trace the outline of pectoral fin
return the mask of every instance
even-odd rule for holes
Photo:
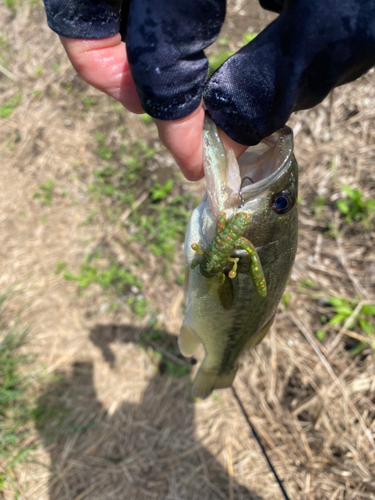
[[[232,308],[233,302],[233,286],[232,281],[230,278],[226,277],[222,285],[219,286],[218,290],[218,294],[220,302],[220,303],[225,310],[229,310]]]
[[[186,323],[183,323],[180,332],[178,340],[179,349],[182,354],[187,357],[191,357],[195,352],[198,348],[200,344],[200,340],[196,336],[191,329]]]

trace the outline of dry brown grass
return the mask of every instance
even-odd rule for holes
[[[0,71],[0,105],[17,93],[22,99],[9,119],[0,119],[1,189],[0,193],[1,287],[15,286],[23,293],[10,302],[5,312],[11,317],[23,310],[23,320],[32,330],[28,349],[34,356],[35,368],[56,376],[34,388],[37,400],[45,409],[46,422],[36,424],[34,439],[38,446],[33,462],[18,469],[14,478],[24,500],[181,499],[281,499],[278,489],[229,389],[197,404],[191,399],[188,380],[155,373],[158,364],[152,351],[137,342],[147,324],[123,308],[110,312],[102,290],[96,288],[88,300],[77,296],[75,285],[54,274],[57,261],[66,261],[70,269],[77,270],[89,246],[103,240],[116,249],[118,260],[127,258],[126,230],[111,227],[100,213],[92,225],[83,225],[93,204],[84,192],[100,159],[94,154],[96,131],[105,124],[108,141],[118,136],[118,123],[125,125],[124,140],[131,141],[141,134],[156,142],[156,132],[134,116],[121,113],[110,100],[78,81],[54,34],[45,25],[42,6],[25,4],[12,15],[2,2],[0,6],[0,31],[3,37],[2,66],[10,59],[6,71]],[[339,196],[341,183],[361,188],[366,198],[375,198],[375,73],[371,72],[357,82],[336,90],[333,97],[314,109],[292,117],[290,124],[294,128],[296,156],[300,166],[300,246],[287,292],[291,295],[287,305],[281,305],[273,330],[252,355],[245,356],[234,384],[291,498],[303,500],[338,500],[375,499],[375,360],[370,344],[358,357],[350,352],[351,341],[365,334],[342,327],[331,331],[323,344],[314,335],[327,308],[321,300],[330,296],[362,299],[365,303],[375,303],[374,229],[366,233],[360,224],[346,225],[327,204],[315,217],[311,209],[316,195],[323,194],[331,205]],[[167,335],[176,336],[181,320],[182,289],[173,281],[183,260],[179,250],[169,280],[157,274],[159,261],[151,256],[144,271],[145,297],[152,303]],[[55,195],[52,204],[44,207],[33,195],[40,184],[51,178],[55,181],[58,193],[67,188],[67,196]],[[245,2],[231,2],[227,30],[231,31],[234,17],[250,6]],[[176,168],[162,149],[155,160],[155,169],[165,164],[172,173]],[[257,8],[252,4],[251,26],[257,28]],[[96,105],[87,107],[81,102],[87,96],[95,97]],[[203,184],[185,184],[189,189],[202,192]],[[15,497],[10,486],[4,493],[5,500]],[[329,220],[336,231],[331,237],[326,229]],[[124,242],[122,246],[115,245],[115,236]],[[165,337],[167,342],[175,342],[175,337]],[[300,286],[309,279],[310,286]]]

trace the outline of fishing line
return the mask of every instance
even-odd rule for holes
[[[250,176],[244,176],[242,179],[240,186],[239,192],[239,196],[241,201],[241,203],[238,208],[242,208],[245,204],[244,197],[243,199],[242,192],[241,193],[243,186],[245,180],[250,180],[253,185],[254,182]]]
[[[265,457],[270,468],[274,476],[285,499],[286,500],[290,500],[283,486],[281,481],[278,476],[276,471],[273,466],[258,436],[242,403],[233,386],[232,385],[231,389],[234,396],[237,401],[244,416],[251,430],[254,437],[258,443],[264,456]]]

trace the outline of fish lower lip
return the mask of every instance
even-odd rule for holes
[[[234,256],[240,257],[244,256],[248,256],[248,254],[246,250],[239,249],[237,250],[233,250],[235,251],[231,254]],[[258,246],[260,247],[255,247],[256,251],[258,252],[262,250],[263,248],[263,246]]]

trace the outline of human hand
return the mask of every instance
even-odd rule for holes
[[[74,39],[60,36],[61,41],[78,75],[89,84],[119,101],[125,108],[134,113],[144,113],[130,69],[124,43],[121,39],[120,33],[111,37],[97,40],[90,40]],[[197,180],[204,176],[202,161],[203,152],[202,147],[202,131],[204,116],[203,104],[199,104],[198,108],[187,116],[176,120],[169,120],[153,119],[157,126],[160,138],[163,143],[170,151],[185,176],[189,180]],[[224,132],[220,131],[223,142],[234,150],[237,157],[245,151],[246,147],[231,140]]]

